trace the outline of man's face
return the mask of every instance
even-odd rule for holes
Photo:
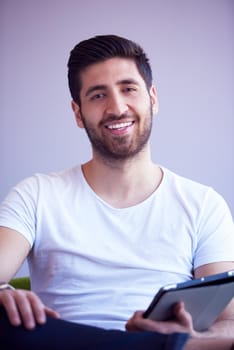
[[[94,64],[85,69],[81,75],[82,88],[80,93],[81,107],[73,101],[73,107],[79,127],[85,128],[93,148],[94,154],[98,155],[107,161],[123,160],[131,158],[140,152],[144,148],[148,141],[151,131],[153,110],[157,107],[156,94],[153,86],[148,93],[144,80],[138,71],[134,61],[128,59],[118,58],[112,58],[100,63]]]

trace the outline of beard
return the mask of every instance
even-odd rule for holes
[[[95,153],[99,155],[106,163],[112,163],[118,161],[122,161],[129,160],[133,158],[139,154],[145,147],[149,140],[152,128],[152,120],[153,114],[151,106],[148,112],[145,117],[144,123],[141,130],[138,128],[133,136],[129,135],[117,136],[112,136],[111,139],[102,135],[98,134],[97,130],[86,118],[80,110],[81,114],[82,121],[88,137]],[[124,114],[120,116],[111,115],[104,121],[100,122],[100,127],[104,126],[105,123],[110,122],[124,122],[129,115]],[[134,119],[134,124],[139,123],[139,119],[140,119],[138,115],[133,115]]]

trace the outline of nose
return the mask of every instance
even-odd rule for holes
[[[128,106],[123,96],[122,96],[117,92],[112,92],[107,100],[106,110],[105,111],[107,115],[113,115],[120,116],[128,111]]]

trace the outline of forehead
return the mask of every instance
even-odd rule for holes
[[[132,79],[136,80],[140,84],[144,84],[144,81],[140,74],[134,61],[130,59],[124,58],[115,57],[98,63],[93,64],[89,66],[82,72],[80,76],[81,80],[81,90],[87,90],[90,86],[95,85],[108,85],[115,84],[122,80]]]

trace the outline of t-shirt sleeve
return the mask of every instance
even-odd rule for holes
[[[194,269],[202,265],[209,263],[223,261],[234,261],[234,222],[229,208],[222,196],[212,189],[210,187],[205,197],[200,213],[197,230],[197,245],[194,257]]]
[[[36,223],[37,201],[38,186],[36,178],[33,176],[22,181],[12,188],[6,197],[0,205],[0,226],[8,227],[17,231],[25,237],[29,242],[32,248],[35,239]]]

